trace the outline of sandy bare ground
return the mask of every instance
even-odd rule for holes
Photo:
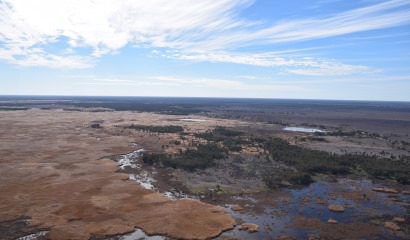
[[[111,126],[117,124],[131,122],[139,124],[170,124],[169,116],[141,113],[119,112],[94,113],[80,112],[66,112],[59,110],[29,110],[0,112],[0,134],[1,138],[0,151],[0,222],[13,220],[25,215],[31,218],[30,225],[50,229],[48,237],[52,239],[87,239],[93,236],[101,236],[118,234],[133,231],[135,227],[142,228],[146,233],[165,235],[175,238],[194,239],[205,239],[219,235],[223,231],[232,228],[235,222],[222,208],[195,201],[182,200],[173,201],[157,193],[142,188],[134,182],[128,181],[128,175],[116,172],[118,168],[115,162],[98,160],[104,156],[126,153],[136,149],[129,143],[145,141],[131,134],[117,134],[107,131],[93,129],[85,126],[93,121],[104,120],[103,125]],[[174,121],[174,124],[183,125],[200,130],[216,124],[215,121],[202,123]],[[146,136],[147,140],[154,141],[152,136]],[[221,120],[219,125],[223,125],[225,120]]]

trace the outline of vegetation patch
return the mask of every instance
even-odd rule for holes
[[[92,128],[97,128],[98,129],[103,127],[98,123],[93,123],[89,126]]]
[[[286,141],[279,138],[272,138],[265,142],[265,147],[270,153],[273,160],[285,163],[290,166],[294,166],[300,173],[311,175],[317,173],[334,174],[338,174],[342,175],[357,172],[364,172],[375,178],[385,178],[394,179],[398,182],[404,184],[410,184],[410,165],[403,159],[397,160],[393,160],[386,158],[381,158],[374,155],[360,154],[351,154],[339,155],[333,154],[323,151],[307,149],[299,146],[291,145]]]
[[[0,111],[19,111],[31,109],[29,108],[13,107],[0,107]]]
[[[271,175],[267,175],[263,177],[263,179],[265,183],[268,187],[274,189],[272,188],[286,187],[292,184],[293,185],[309,185],[309,184],[314,182],[314,181],[311,175],[307,173],[295,171],[288,171],[279,174]]]
[[[204,169],[215,165],[215,160],[217,160],[225,158],[227,151],[216,144],[212,143],[207,144],[201,144],[195,149],[189,149],[183,152],[176,154],[164,154],[148,153],[144,154],[142,158],[144,162],[153,165],[167,167],[171,167],[176,169],[180,168],[191,171],[197,169]]]
[[[203,133],[195,133],[194,136],[200,138],[201,138],[210,142],[222,142],[225,147],[230,151],[237,152],[241,151],[244,144],[249,144],[249,141],[246,140],[240,137],[244,135],[244,132],[229,129],[225,127],[224,127],[219,126],[212,130],[209,130]]]
[[[317,136],[346,136],[351,137],[356,136],[361,137],[365,136],[372,137],[380,137],[382,136],[377,133],[370,133],[365,131],[359,130],[352,131],[348,131],[336,130],[338,131],[328,132],[315,132],[314,134]]]
[[[122,128],[129,129],[133,129],[143,131],[153,132],[162,133],[179,133],[184,131],[184,128],[181,126],[170,125],[164,126],[157,126],[141,125],[137,125],[131,124],[133,125],[125,126]]]

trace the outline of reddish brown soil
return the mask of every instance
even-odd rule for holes
[[[0,116],[0,134],[1,138],[0,153],[0,222],[13,220],[25,215],[31,218],[30,224],[39,228],[50,229],[49,235],[50,239],[87,239],[93,236],[113,235],[133,231],[135,227],[142,228],[146,233],[166,235],[174,238],[195,239],[205,239],[219,235],[222,231],[232,228],[235,222],[222,208],[195,201],[182,200],[174,202],[158,193],[141,188],[136,182],[127,181],[128,175],[115,172],[119,169],[114,161],[97,160],[105,156],[129,152],[133,150],[129,143],[140,139],[130,135],[113,135],[107,132],[86,127],[91,121],[102,119],[106,122],[113,123],[119,119],[135,119],[148,122],[151,117],[158,117],[153,114],[113,113],[97,113],[30,110],[2,112]]]

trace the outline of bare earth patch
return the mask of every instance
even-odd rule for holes
[[[0,199],[0,222],[11,221],[23,216],[30,217],[29,225],[41,229],[50,229],[48,237],[52,239],[87,239],[93,236],[114,235],[133,231],[135,227],[141,228],[148,234],[156,234],[185,239],[205,239],[219,235],[222,231],[230,229],[234,226],[235,222],[222,208],[190,200],[173,201],[159,194],[141,187],[128,179],[128,174],[117,173],[118,167],[115,162],[97,160],[105,156],[130,152],[135,150],[129,143],[134,142],[143,142],[144,140],[132,134],[115,135],[104,130],[97,130],[86,127],[90,122],[103,119],[105,124],[114,124],[118,122],[146,122],[155,120],[159,121],[165,117],[153,114],[139,114],[127,112],[110,112],[100,113],[29,110],[4,112],[0,116],[0,133],[2,140],[0,147],[0,191],[2,195]],[[152,141],[154,136],[144,136]]]

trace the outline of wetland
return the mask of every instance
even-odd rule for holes
[[[158,98],[78,98],[74,97],[14,99],[0,97],[1,168],[0,239],[156,239],[384,239],[388,238],[405,239],[409,238],[410,180],[410,107],[409,103],[265,100]],[[349,119],[344,117],[348,111]]]

